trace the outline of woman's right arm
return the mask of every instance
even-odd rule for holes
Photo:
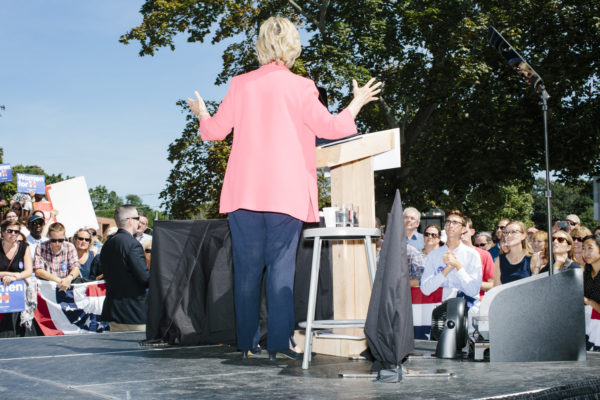
[[[533,255],[531,259],[530,265],[531,275],[535,275],[539,273],[541,268],[541,263],[542,257],[540,256],[540,252],[538,252]]]
[[[493,287],[501,285],[501,279],[500,281],[501,274],[499,262],[499,255],[494,262],[495,267],[494,268]]]
[[[353,117],[356,118],[362,107],[370,102],[378,99],[377,94],[381,92],[380,85],[381,87],[382,82],[376,82],[375,78],[371,78],[363,87],[359,87],[355,79],[352,80],[354,96],[353,100],[350,103],[347,108],[349,109]]]

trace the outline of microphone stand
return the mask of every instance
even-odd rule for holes
[[[552,195],[550,187],[549,164],[549,142],[548,138],[547,115],[548,109],[547,100],[549,96],[542,82],[540,83],[537,90],[541,97],[543,114],[544,128],[545,159],[545,167],[546,189],[545,194],[547,206],[548,245],[548,265],[549,275],[553,275],[553,261],[552,238],[552,222],[551,199]]]
[[[490,43],[506,60],[517,72],[525,82],[532,86],[536,92],[540,95],[542,104],[544,127],[545,159],[546,188],[545,193],[547,206],[548,258],[548,263],[549,275],[553,274],[552,228],[551,197],[549,166],[549,153],[547,119],[547,110],[548,112],[547,99],[550,97],[546,90],[542,79],[524,59],[502,36],[495,28],[489,26],[488,35],[488,39]]]

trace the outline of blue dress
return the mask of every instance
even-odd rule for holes
[[[83,279],[89,280],[90,276],[90,268],[95,255],[92,250],[88,250],[88,258],[85,263],[80,265],[80,273]]]
[[[516,264],[511,264],[504,253],[499,256],[500,263],[501,283],[503,284],[518,280],[530,276],[531,274],[530,263],[531,265],[531,256],[524,256],[520,262]]]

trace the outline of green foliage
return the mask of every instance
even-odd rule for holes
[[[552,214],[552,223],[558,220],[564,220],[568,214],[575,214],[579,216],[582,225],[587,227],[593,230],[599,223],[593,219],[593,182],[583,179],[579,179],[563,183],[554,180],[550,182]],[[538,178],[535,182],[533,189],[534,208],[532,217],[533,221],[538,228],[547,230],[547,204],[545,195],[546,187],[545,179]]]
[[[163,205],[172,217],[178,219],[185,219],[194,218],[198,219],[223,217],[219,212],[219,201],[221,189],[231,144],[231,134],[226,141],[204,142],[198,137],[198,121],[189,111],[186,103],[180,100],[178,104],[186,113],[187,123],[182,136],[169,146],[169,153],[168,160],[175,164],[167,180],[167,187],[160,193],[160,198],[164,200]],[[214,103],[208,103],[208,107],[214,110],[216,106]]]
[[[485,226],[503,212],[527,219],[525,208],[529,201],[521,193],[533,185],[535,172],[544,169],[543,125],[538,96],[521,82],[516,74],[487,42],[487,29],[491,24],[502,33],[543,77],[549,94],[549,133],[551,169],[564,181],[574,181],[584,174],[600,175],[600,125],[600,91],[590,83],[600,75],[600,2],[593,0],[535,1],[529,0],[383,1],[379,0],[304,2],[299,7],[296,2],[279,0],[198,2],[186,0],[161,1],[148,0],[142,7],[143,22],[121,37],[123,44],[138,41],[141,45],[140,55],[151,55],[162,46],[174,49],[174,35],[183,34],[191,41],[230,42],[223,55],[223,69],[216,79],[217,84],[224,84],[230,77],[257,67],[253,46],[260,22],[274,13],[289,17],[303,29],[304,49],[293,70],[308,76],[327,89],[332,109],[339,110],[349,102],[351,78],[363,83],[372,76],[384,82],[381,101],[368,105],[358,117],[359,131],[366,132],[399,126],[402,138],[402,168],[376,174],[376,190],[378,213],[387,213],[396,189],[401,187],[403,203],[423,210],[429,207],[458,208],[479,216]],[[204,206],[212,216],[218,199],[220,175],[227,151],[196,142],[188,116],[186,131],[170,148],[169,158],[175,165],[163,197],[180,218],[201,215]]]
[[[115,191],[110,191],[103,185],[99,185],[89,189],[90,198],[94,209],[97,216],[109,218],[114,218],[114,213],[116,208],[124,203],[123,199],[117,195]]]

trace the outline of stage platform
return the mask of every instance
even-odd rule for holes
[[[581,382],[589,378],[597,378],[600,367],[600,353],[588,353],[586,362],[504,363],[471,362],[412,357],[405,363],[407,368],[417,370],[442,369],[452,373],[452,377],[406,377],[399,383],[379,383],[367,378],[341,378],[339,372],[368,372],[371,364],[366,361],[353,361],[345,358],[317,355],[309,370],[301,370],[301,361],[282,359],[271,363],[266,356],[242,360],[236,349],[228,346],[164,347],[151,348],[140,347],[138,342],[146,337],[144,333],[107,333],[103,334],[5,339],[0,339],[0,398],[5,399],[233,399],[337,399],[442,399],[474,399],[528,392]],[[430,353],[435,349],[435,342],[416,341],[417,352]]]

